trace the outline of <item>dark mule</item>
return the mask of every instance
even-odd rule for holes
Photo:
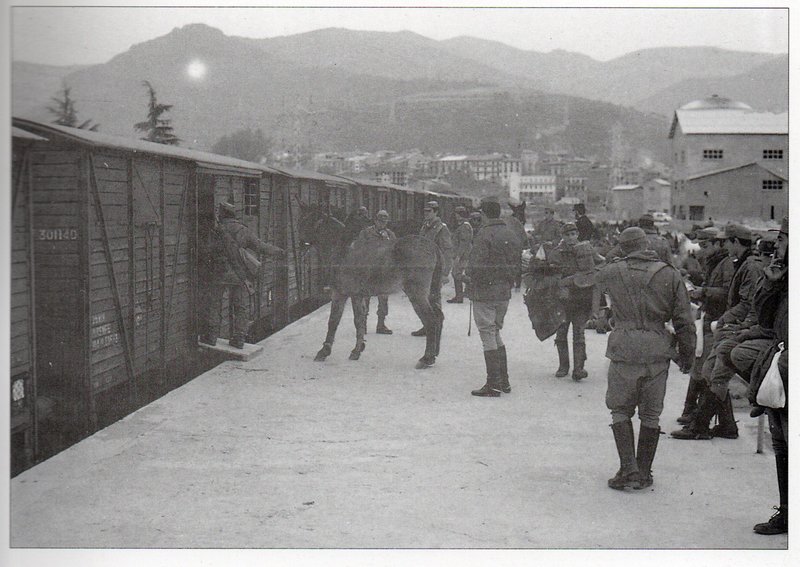
[[[391,293],[402,288],[425,327],[435,331],[427,333],[425,353],[415,367],[419,369],[433,365],[438,354],[444,313],[432,306],[429,299],[432,294],[440,293],[443,265],[441,253],[434,242],[419,236],[406,236],[393,241],[363,243],[350,241],[346,225],[315,206],[303,206],[300,225],[301,238],[318,249],[322,258],[329,258],[332,269],[331,294],[331,307],[326,338],[314,360],[324,361],[330,354],[347,298],[351,299],[357,338],[355,347],[350,354],[350,360],[358,360],[365,348],[366,320],[366,299],[372,296]]]

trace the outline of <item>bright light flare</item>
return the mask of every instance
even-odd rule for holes
[[[198,80],[203,79],[207,72],[207,66],[201,60],[195,60],[190,62],[188,66],[186,71],[189,77]]]

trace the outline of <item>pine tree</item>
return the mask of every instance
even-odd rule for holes
[[[66,83],[62,83],[62,89],[59,93],[59,97],[51,97],[51,99],[57,106],[48,107],[48,111],[55,115],[56,119],[52,123],[64,126],[73,127],[95,131],[99,128],[99,124],[91,125],[91,119],[85,121],[78,125],[77,111],[74,100],[70,96],[71,89]]]
[[[148,119],[146,121],[137,123],[133,126],[137,130],[148,134],[141,139],[145,140],[168,145],[179,145],[180,139],[173,134],[173,128],[170,124],[172,120],[160,118],[163,113],[169,111],[174,105],[158,103],[155,91],[149,81],[143,81],[142,84],[148,89],[149,101]]]

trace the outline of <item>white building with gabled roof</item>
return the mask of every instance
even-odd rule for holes
[[[695,101],[683,106],[675,111],[669,135],[671,141],[673,164],[672,191],[672,213],[674,218],[701,221],[707,220],[744,222],[748,219],[779,220],[788,213],[788,113],[775,114],[755,111],[744,103],[714,95],[710,98]]]

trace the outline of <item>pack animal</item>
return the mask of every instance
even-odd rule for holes
[[[444,317],[442,312],[432,306],[429,300],[431,293],[440,293],[443,264],[442,255],[434,242],[416,235],[406,236],[393,241],[366,244],[359,241],[352,242],[343,223],[318,207],[301,205],[300,231],[302,240],[318,249],[321,257],[329,261],[332,275],[331,288],[331,305],[327,334],[322,347],[316,355],[315,361],[324,361],[331,353],[335,335],[342,317],[347,298],[351,298],[356,334],[356,344],[349,356],[350,360],[358,360],[366,347],[366,298],[381,294],[388,294],[400,289],[404,291],[425,327],[435,331],[427,334],[424,354],[416,364],[417,370],[433,366],[438,355]]]

